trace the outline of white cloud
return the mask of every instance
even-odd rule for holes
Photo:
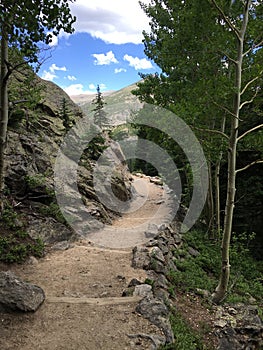
[[[127,72],[127,70],[123,68],[115,68],[114,73],[117,74],[123,72]]]
[[[49,68],[48,72],[47,70],[44,70],[43,72],[41,78],[45,80],[54,81],[54,79],[58,78],[58,77],[55,72],[58,71],[67,71],[67,68],[65,66],[61,67],[58,67],[57,65],[53,63]]]
[[[89,89],[92,90],[96,90],[97,89],[97,85],[93,84],[92,82],[90,85],[89,83]],[[107,88],[105,84],[103,83],[99,83],[101,84],[98,84],[100,88],[100,90],[105,90]]]
[[[70,4],[72,14],[78,18],[75,24],[74,24],[76,32],[83,32],[91,34],[93,37],[101,39],[107,43],[119,44],[130,43],[138,44],[142,42],[142,30],[149,30],[149,19],[141,8],[138,0],[95,0],[76,0],[74,3]],[[151,0],[144,0],[143,3],[149,3]]]
[[[57,65],[53,63],[49,68],[50,72],[54,73],[56,71],[67,71],[66,67],[64,66],[62,67],[58,67]]]
[[[90,84],[89,87],[90,90],[95,90],[96,88],[97,87],[93,84]]]
[[[56,74],[52,73],[48,71],[44,70],[41,77],[42,79],[52,81],[56,78],[57,78]]]
[[[75,81],[78,79],[76,77],[72,75],[68,75],[67,78],[67,79],[71,81]]]
[[[145,58],[141,59],[137,58],[139,57],[134,57],[127,54],[125,54],[123,58],[124,58],[124,60],[128,61],[130,66],[135,68],[136,70],[145,69],[149,69],[153,68],[153,67],[152,63]]]
[[[70,96],[84,94],[94,94],[94,91],[86,90],[85,90],[83,85],[81,84],[73,84],[71,85],[63,88],[66,93]]]
[[[53,47],[58,45],[58,37],[52,34],[54,33],[51,32],[47,32],[47,34],[50,34],[52,36],[51,41],[49,44],[50,47]]]
[[[118,63],[117,59],[115,57],[114,53],[111,51],[110,51],[105,54],[93,54],[92,56],[97,59],[94,62],[95,65],[109,65],[111,63]]]

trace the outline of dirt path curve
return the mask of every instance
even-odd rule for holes
[[[0,314],[0,350],[100,350],[150,349],[152,342],[146,338],[136,338],[127,336],[134,334],[160,334],[160,330],[135,312],[135,308],[141,297],[122,297],[122,293],[132,278],[136,278],[143,282],[147,276],[145,271],[131,268],[132,248],[137,244],[143,244],[147,239],[144,233],[150,223],[160,224],[169,219],[169,200],[163,188],[150,182],[148,178],[135,178],[135,185],[137,194],[132,204],[134,209],[140,208],[124,215],[120,219],[116,220],[112,227],[88,236],[88,239],[76,242],[72,248],[62,251],[51,251],[43,258],[37,261],[33,260],[30,264],[12,267],[13,271],[23,279],[42,287],[46,294],[46,301],[35,314]]]

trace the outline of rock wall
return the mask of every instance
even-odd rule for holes
[[[174,299],[176,295],[170,293],[172,285],[169,280],[169,272],[172,270],[177,270],[176,264],[178,257],[176,251],[182,247],[183,241],[183,237],[179,230],[180,226],[178,222],[168,225],[162,225],[154,228],[150,226],[148,234],[150,234],[155,231],[153,238],[144,246],[136,246],[133,250],[133,257],[132,266],[135,268],[142,268],[148,271],[148,281],[149,285],[141,285],[139,290],[133,289],[135,294],[140,293],[146,296],[137,307],[137,311],[156,325],[163,331],[164,337],[161,341],[162,344],[174,343],[174,337],[169,319],[172,308],[174,308]],[[218,350],[234,350],[261,349],[263,345],[263,322],[259,315],[258,307],[254,305],[247,305],[239,303],[234,305],[223,304],[222,306],[212,305],[214,317],[214,323],[211,325],[218,340]],[[199,294],[206,298],[206,302],[210,303],[210,292],[202,290],[196,290]],[[195,249],[190,246],[188,252],[190,256],[196,256],[200,253]],[[130,288],[134,288],[136,283],[133,283]]]

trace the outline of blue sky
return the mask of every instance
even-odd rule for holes
[[[77,0],[71,5],[71,11],[77,18],[75,25],[75,33],[71,35],[61,33],[59,37],[54,39],[49,49],[45,54],[45,59],[39,72],[40,77],[52,81],[64,89],[69,95],[73,95],[86,93],[90,94],[95,92],[98,83],[103,91],[120,89],[139,80],[138,72],[147,73],[155,73],[159,68],[145,56],[144,49],[142,31],[149,30],[149,20],[140,7],[137,0]]]

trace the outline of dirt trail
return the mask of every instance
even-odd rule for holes
[[[132,248],[137,244],[142,244],[147,240],[144,233],[150,223],[160,224],[169,218],[169,202],[163,188],[150,182],[148,178],[144,177],[135,181],[137,194],[132,205],[140,209],[123,215],[120,219],[116,220],[112,227],[88,236],[86,240],[81,240],[73,245],[70,249],[62,251],[50,251],[43,259],[19,266],[14,266],[10,268],[20,277],[43,288],[46,294],[46,301],[35,314],[0,314],[0,350],[27,350],[100,350],[151,349],[151,341],[146,339],[128,337],[133,334],[160,334],[160,330],[135,312],[135,308],[141,297],[122,297],[122,293],[132,278],[136,278],[143,282],[147,276],[145,271],[131,268]],[[9,269],[6,265],[3,269]]]

